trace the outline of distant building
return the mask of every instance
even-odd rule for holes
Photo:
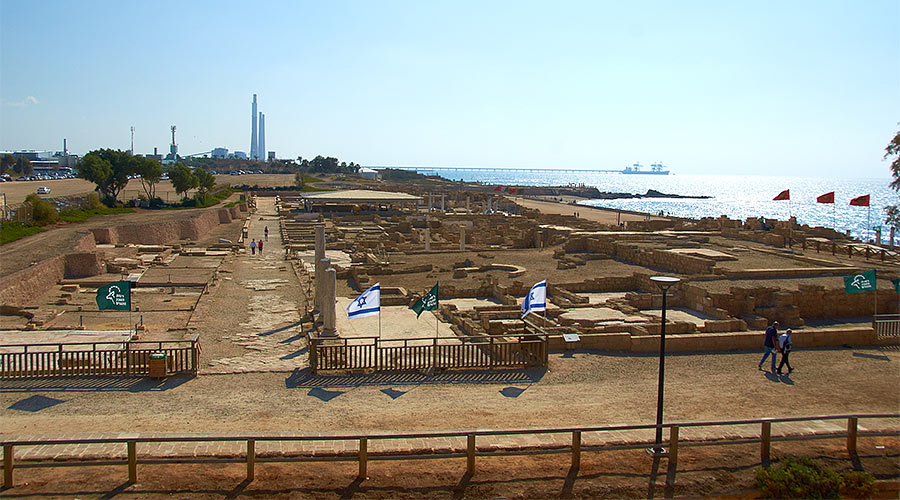
[[[376,181],[380,180],[380,173],[376,170],[368,168],[359,168],[359,175],[365,179]]]
[[[275,157],[275,151],[268,151],[267,154],[267,161],[270,162],[274,162],[276,158]]]
[[[212,158],[227,158],[228,156],[228,149],[226,148],[214,148],[211,153]]]
[[[240,151],[234,151],[232,155],[228,155],[231,157],[235,159],[247,160],[248,156],[246,152]]]

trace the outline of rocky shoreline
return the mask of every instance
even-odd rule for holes
[[[567,196],[588,199],[632,199],[655,198],[680,199],[708,199],[713,198],[710,196],[701,196],[669,194],[650,189],[644,194],[621,193],[615,192],[602,192],[595,187],[528,186],[515,188],[521,193],[531,196],[558,197]]]

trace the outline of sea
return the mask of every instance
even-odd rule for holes
[[[725,215],[731,219],[763,218],[785,220],[792,216],[802,225],[828,227],[865,241],[874,240],[877,228],[882,229],[882,242],[887,242],[890,230],[884,224],[884,207],[900,203],[900,196],[889,187],[890,178],[860,178],[856,179],[726,175],[630,175],[618,173],[589,171],[542,171],[487,169],[431,169],[423,167],[415,169],[421,173],[436,174],[448,179],[502,186],[551,186],[584,185],[605,192],[644,194],[651,189],[667,194],[711,197],[707,199],[668,199],[664,198],[638,199],[587,200],[580,203],[584,205],[656,214],[661,212],[666,215],[695,219]],[[870,194],[870,207],[849,206],[850,199]],[[816,197],[831,191],[835,192],[833,204],[816,203]],[[775,197],[785,189],[789,190],[791,200],[773,201]],[[895,239],[900,240],[900,232]]]

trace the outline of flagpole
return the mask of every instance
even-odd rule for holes
[[[875,283],[874,290],[875,294],[874,295],[875,301],[874,306],[873,325],[875,324],[874,323],[877,318],[877,278],[876,269],[873,269],[873,276],[875,276],[874,283]]]

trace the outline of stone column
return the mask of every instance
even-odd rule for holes
[[[543,244],[542,230],[536,230],[535,235],[534,247],[539,249],[542,248]]]
[[[881,240],[882,234],[881,229],[879,226],[876,230],[876,243],[877,245],[881,245]]]
[[[890,228],[890,236],[889,246],[892,251],[894,247],[895,233],[895,229],[892,225]]]
[[[322,267],[322,262],[325,257],[325,228],[323,224],[316,224],[314,228],[315,232],[314,269],[314,284],[315,292],[314,297],[313,312],[317,313],[321,311],[321,294],[322,284],[321,280],[327,267]]]
[[[445,206],[445,193],[441,193],[441,211],[442,213],[446,213]]]
[[[322,335],[337,335],[336,326],[336,308],[335,304],[336,298],[336,269],[329,267],[325,272],[324,282],[325,288],[323,307],[323,324]]]
[[[470,205],[470,196],[467,196],[466,203],[466,211],[467,215],[469,215],[471,214]]]
[[[466,226],[462,225],[459,226],[460,230],[460,250],[465,252],[466,248]]]
[[[425,247],[426,252],[431,250],[430,232],[430,228],[426,227],[424,231]]]
[[[433,193],[430,192],[429,195],[429,199],[428,212],[430,212],[433,210],[434,204],[434,197]]]
[[[420,210],[420,200],[418,199],[416,199],[415,207],[415,211],[417,214]]]

